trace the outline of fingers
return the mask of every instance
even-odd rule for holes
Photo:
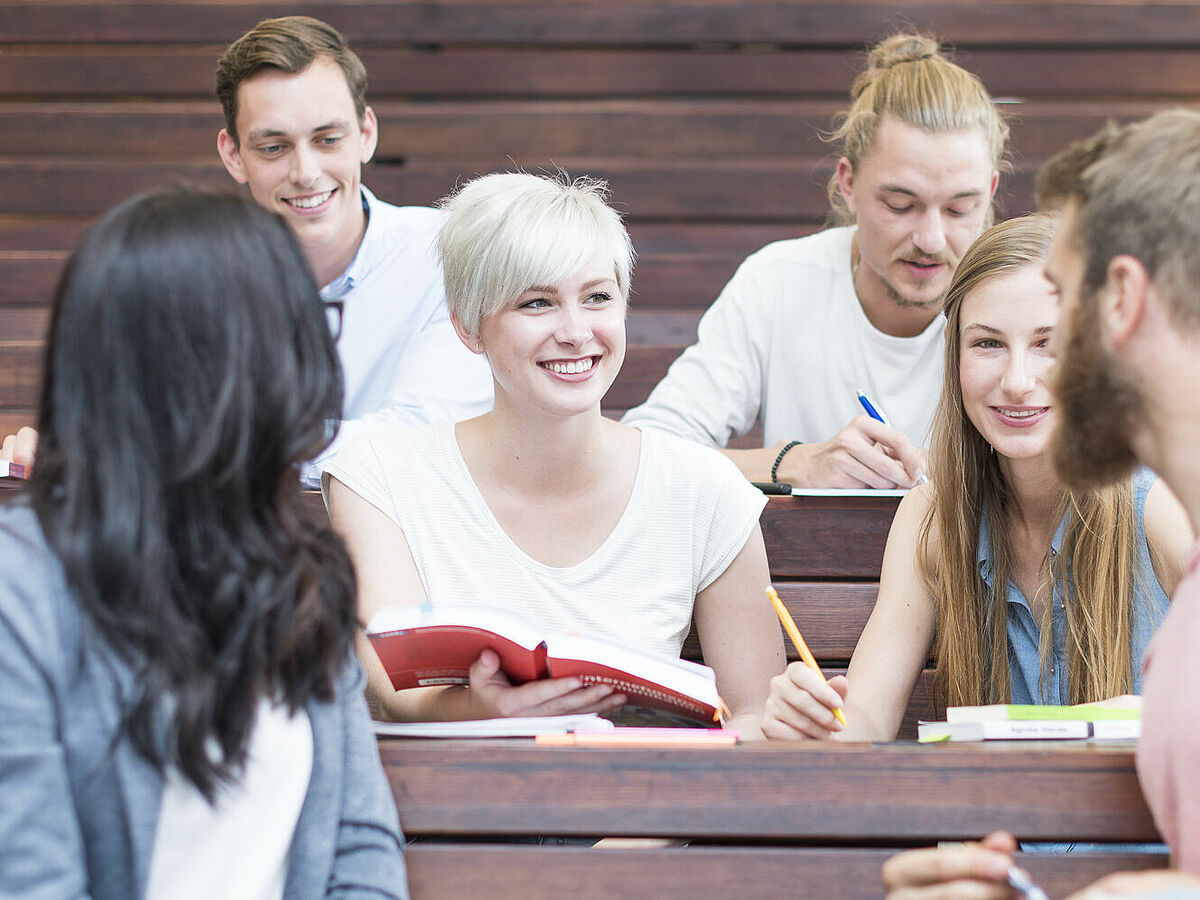
[[[625,703],[625,696],[615,692],[611,685],[604,684],[585,686],[580,678],[543,679],[514,687],[500,667],[500,656],[492,650],[485,650],[469,670],[469,685],[474,701],[480,705],[482,713],[489,717],[536,716],[566,715],[590,712],[607,712],[617,709]]]
[[[31,427],[23,426],[14,434],[7,435],[0,446],[0,459],[11,461],[30,466],[35,460],[38,433]]]
[[[557,686],[561,693],[556,693],[529,706],[519,715],[549,716],[612,712],[623,706],[626,701],[625,695],[617,692],[611,685],[599,684],[584,686],[576,677],[535,682],[513,689],[516,693],[537,687],[545,691],[550,686]],[[531,697],[521,697],[522,704],[529,701]]]
[[[847,685],[844,676],[837,676],[826,684],[820,675],[801,662],[790,664],[785,672],[771,679],[769,696],[763,712],[762,729],[767,739],[803,739],[826,740],[844,727],[835,717],[832,710],[843,705]]]
[[[935,900],[939,898],[993,898],[1006,900],[1014,895],[1007,883],[1007,873],[1012,861],[1011,855],[977,844],[968,844],[956,847],[916,850],[894,855],[883,865],[882,876],[890,900]]]
[[[811,477],[827,487],[885,489],[914,486],[917,480],[915,473],[911,476],[905,467],[906,463],[919,470],[923,464],[920,455],[903,434],[866,416],[858,416],[836,435],[820,447],[819,458],[814,464],[819,471]]]
[[[1000,853],[1010,857],[1017,851],[1017,843],[1015,837],[1011,834],[1005,831],[995,831],[984,838],[979,844],[985,849]]]
[[[849,427],[856,427],[871,451],[859,459],[879,477],[888,479],[897,487],[914,487],[924,473],[925,463],[924,452],[913,444],[903,432],[865,416],[858,416]]]

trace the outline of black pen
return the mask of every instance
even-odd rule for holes
[[[767,495],[791,495],[792,491],[792,487],[789,483],[775,482],[751,482],[753,486],[757,488]]]

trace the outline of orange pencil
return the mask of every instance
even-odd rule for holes
[[[768,586],[767,593],[784,628],[801,658],[804,663],[824,679],[824,676],[805,642],[792,617],[775,590],[773,586]],[[841,708],[834,708],[833,712],[836,718],[845,726],[846,720]]]

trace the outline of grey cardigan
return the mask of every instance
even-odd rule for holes
[[[132,681],[131,672],[85,632],[85,626],[66,586],[61,566],[44,541],[38,520],[25,503],[0,508],[0,897],[130,899],[144,896],[164,779],[118,732],[124,697]],[[363,675],[357,663],[348,662],[334,701],[308,703],[314,746],[312,775],[290,850],[285,898],[408,898],[395,803],[384,778],[362,695]]]

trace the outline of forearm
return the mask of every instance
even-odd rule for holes
[[[757,449],[724,449],[720,451],[734,463],[748,480],[758,482],[766,482],[771,480],[770,471],[778,450],[770,448],[759,448]]]
[[[403,722],[412,721],[448,721],[481,718],[480,712],[473,708],[469,690],[464,686],[442,686],[413,688],[401,691],[395,690],[378,656],[365,636],[360,634],[355,648],[367,675],[369,697],[374,701],[373,708],[385,721]]]
[[[748,480],[756,482],[776,481],[806,488],[827,486],[815,482],[811,476],[807,463],[821,445],[795,443],[783,453],[786,443],[778,446],[753,449],[725,449],[721,451],[735,463]],[[775,471],[772,478],[773,467]]]
[[[413,688],[401,691],[389,690],[380,696],[382,710],[389,721],[405,722],[434,721],[459,721],[490,717],[479,709],[468,687],[461,685],[442,686]]]

